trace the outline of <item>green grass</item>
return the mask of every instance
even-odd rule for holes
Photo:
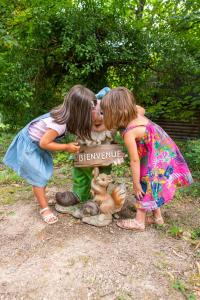
[[[199,240],[200,238],[200,227],[199,227],[195,229],[191,232],[191,238],[195,240]]]
[[[24,183],[24,180],[18,175],[13,171],[9,169],[5,169],[5,170],[0,171],[0,184],[5,184],[20,183]]]
[[[193,292],[191,292],[191,290],[187,288],[185,282],[181,280],[177,279],[172,283],[172,288],[173,288],[178,291],[184,296],[186,300],[197,300],[197,299]]]
[[[182,228],[179,227],[175,225],[174,225],[170,227],[167,232],[168,232],[169,235],[176,238],[180,238],[182,236],[183,232]]]

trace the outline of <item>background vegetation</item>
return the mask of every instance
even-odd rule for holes
[[[0,129],[7,128],[18,129],[34,117],[49,110],[63,100],[63,96],[72,85],[81,83],[96,91],[107,85],[111,87],[123,85],[134,91],[140,104],[144,105],[147,111],[153,118],[160,116],[164,118],[190,120],[200,112],[200,41],[200,2],[195,0],[107,0],[87,0],[83,1],[63,0],[52,1],[46,0],[2,0],[0,4]],[[200,141],[181,141],[179,145],[197,180],[200,176]],[[0,151],[3,155],[12,135],[0,133]],[[65,156],[58,153],[55,157],[55,163],[61,163]],[[126,169],[116,168],[116,172],[124,173]],[[199,186],[195,191],[195,186],[191,189],[194,194],[199,192]],[[1,176],[5,179],[6,173],[11,171],[2,171]]]
[[[0,109],[1,121],[13,128],[23,125],[34,117],[48,110],[62,101],[64,93],[74,84],[81,83],[96,91],[106,85],[113,86],[124,85],[134,91],[140,103],[144,105],[153,116],[162,116],[187,120],[192,118],[200,108],[200,86],[199,82],[200,68],[200,40],[199,13],[200,3],[196,0],[107,0],[87,0],[83,1],[61,0],[54,1],[44,0],[2,0],[0,6]]]

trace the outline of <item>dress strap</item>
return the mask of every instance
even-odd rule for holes
[[[123,130],[121,134],[122,136],[122,137],[129,131],[135,128],[140,127],[145,127],[148,125],[132,125],[128,127]]]

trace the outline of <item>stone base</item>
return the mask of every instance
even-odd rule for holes
[[[82,206],[81,204],[70,206],[64,207],[66,206],[62,206],[57,203],[56,203],[55,207],[56,211],[60,212],[60,213],[72,215],[74,217],[80,219],[82,219],[83,216],[82,211]]]
[[[79,204],[67,207],[59,205],[57,202],[55,206],[56,211],[57,211],[61,213],[68,214],[78,219],[81,219],[82,221],[83,222],[94,226],[101,227],[106,226],[112,223],[112,215],[110,214],[104,215],[106,214],[100,214],[89,216],[84,215],[83,204]]]
[[[82,218],[82,222],[86,223],[90,225],[96,226],[97,227],[101,227],[106,226],[112,223],[112,215],[98,214],[100,215],[86,217]]]

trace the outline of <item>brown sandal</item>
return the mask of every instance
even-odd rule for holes
[[[123,229],[131,230],[136,231],[144,231],[145,229],[145,224],[137,221],[136,219],[125,219],[117,221],[117,226]]]

